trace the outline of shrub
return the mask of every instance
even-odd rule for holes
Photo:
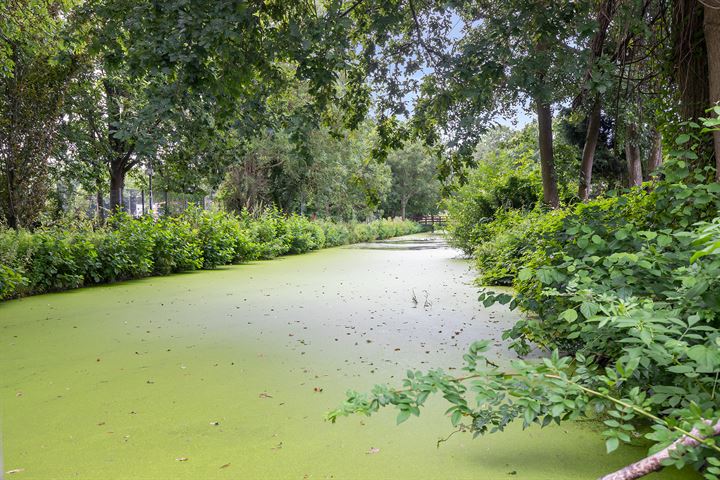
[[[2,300],[18,295],[20,291],[27,283],[27,279],[21,275],[21,274],[9,267],[4,265],[0,265],[0,300]]]
[[[288,218],[284,221],[285,231],[285,241],[289,244],[288,253],[295,254],[304,253],[308,251],[318,249],[323,247],[325,243],[325,236],[322,227],[312,222],[305,217],[293,215]]]
[[[190,224],[197,233],[202,250],[202,268],[211,269],[231,263],[237,254],[237,242],[240,235],[240,223],[234,215],[224,212],[212,212],[203,210],[193,205],[185,211],[181,217]]]
[[[194,270],[202,268],[204,259],[202,241],[198,233],[185,218],[177,217],[162,217],[156,222],[154,233],[153,261],[154,273],[161,275],[184,271]]]
[[[389,238],[397,236],[402,235],[402,228],[400,222],[393,221],[392,219],[381,219],[377,221],[377,228],[378,238],[383,239]]]
[[[135,220],[123,213],[115,215],[108,221],[110,228],[96,232],[91,238],[97,252],[97,264],[87,272],[87,277],[97,282],[110,282],[148,276],[153,272],[153,266],[154,226],[151,218],[147,217],[140,220]]]
[[[325,221],[315,222],[297,215],[286,217],[274,208],[254,217],[245,212],[238,216],[230,213],[205,211],[191,206],[182,215],[155,220],[150,216],[134,219],[121,212],[110,218],[106,227],[92,231],[86,223],[59,224],[33,233],[27,231],[0,230],[0,300],[23,295],[74,288],[90,283],[108,282],[205,268],[211,269],[217,266],[292,253],[297,254],[321,248],[357,241],[356,230],[366,242],[382,235],[398,235],[418,231],[418,226],[412,222],[383,220],[365,224],[348,225]]]
[[[290,245],[285,236],[286,231],[283,218],[279,211],[272,209],[264,212],[250,223],[250,237],[257,246],[256,258],[267,259],[271,259],[284,254],[288,252]]]
[[[14,282],[16,287],[23,285],[35,292],[47,292],[79,287],[83,285],[85,276],[88,269],[92,268],[97,254],[92,244],[78,235],[68,234],[64,232],[58,233],[50,230],[38,232],[31,236],[27,236],[19,244],[18,253],[22,252],[21,255],[22,263],[18,265],[18,270],[22,271],[27,278],[26,282]]]
[[[378,237],[377,228],[375,224],[369,223],[358,223],[353,225],[353,238],[354,242],[370,242],[376,240]]]
[[[315,223],[322,228],[325,238],[325,245],[328,247],[339,246],[351,243],[351,234],[350,230],[346,224],[337,223],[329,221],[319,221]]]

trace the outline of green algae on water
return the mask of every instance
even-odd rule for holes
[[[452,432],[441,401],[432,401],[422,416],[396,427],[392,411],[368,418],[352,417],[333,425],[322,420],[325,413],[339,405],[348,389],[367,390],[377,383],[398,381],[407,368],[452,367],[460,365],[465,346],[479,338],[498,338],[514,320],[514,314],[501,307],[484,309],[478,304],[470,264],[431,238],[416,235],[403,243],[336,248],[308,254],[202,272],[147,279],[14,300],[0,304],[0,408],[5,470],[19,470],[12,478],[25,479],[327,479],[497,479],[590,479],[645,456],[643,448],[627,447],[607,456],[597,430],[575,423],[523,432],[518,428],[474,440],[464,435],[455,435],[436,449],[436,441]],[[653,478],[691,478],[691,474],[669,470]],[[501,341],[496,342],[494,354],[501,359],[507,354]],[[422,307],[426,294],[432,306]],[[412,302],[413,290],[420,302]]]

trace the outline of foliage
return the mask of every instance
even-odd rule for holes
[[[162,217],[158,220],[155,235],[155,244],[153,250],[153,268],[155,274],[163,275],[177,272],[194,270],[202,268],[204,263],[203,244],[196,229],[189,225],[186,219],[182,217]]]
[[[293,145],[288,131],[271,132],[250,142],[244,155],[228,169],[218,195],[227,209],[239,212],[243,209],[262,211],[268,205],[275,205],[283,211],[314,215],[342,221],[370,218],[377,211],[378,204],[386,199],[391,187],[391,175],[389,166],[370,159],[371,142],[374,135],[374,125],[367,121],[355,132],[343,130],[333,133],[328,128],[309,129],[306,152],[299,152]]]
[[[285,241],[289,244],[288,253],[295,254],[305,253],[311,250],[315,250],[323,247],[325,243],[325,237],[324,232],[321,226],[315,224],[306,218],[296,215],[291,215],[285,222]]]
[[[8,227],[31,226],[43,208],[50,187],[48,159],[57,140],[57,126],[66,85],[77,67],[65,57],[68,49],[62,40],[62,33],[74,1],[32,0],[20,2],[3,2],[0,6],[0,218]]]
[[[450,405],[447,411],[455,428],[478,435],[500,431],[517,419],[526,427],[581,418],[602,420],[608,453],[623,443],[643,437],[653,442],[651,451],[658,451],[684,435],[699,441],[700,448],[675,447],[663,465],[692,466],[711,478],[720,476],[720,449],[712,429],[720,415],[720,401],[717,395],[720,365],[720,217],[720,183],[707,183],[714,173],[709,167],[692,169],[687,160],[695,160],[708,129],[716,127],[714,119],[704,125],[687,125],[688,132],[677,138],[675,149],[661,171],[663,179],[653,186],[613,194],[553,212],[514,210],[497,212],[493,220],[484,225],[476,252],[482,282],[513,283],[515,294],[482,290],[479,298],[486,307],[498,302],[522,309],[527,314],[503,335],[521,356],[539,349],[542,361],[519,360],[502,369],[483,355],[490,342],[476,342],[465,356],[466,375],[457,378],[439,370],[409,371],[401,389],[378,385],[368,396],[349,391],[345,404],[328,415],[331,420],[352,413],[370,414],[382,407],[394,406],[399,410],[398,423],[418,414],[430,394],[440,393]]]
[[[107,227],[93,230],[90,224],[79,222],[45,227],[34,232],[10,229],[0,230],[0,299],[75,288],[87,285],[201,269],[211,269],[224,265],[259,259],[268,259],[285,254],[299,254],[325,247],[403,235],[420,231],[419,225],[409,221],[381,220],[365,224],[345,224],[325,220],[316,222],[298,215],[285,216],[275,209],[266,210],[254,216],[245,211],[239,216],[233,213],[205,211],[191,205],[183,214],[174,217],[166,216],[155,220],[150,216],[134,219],[121,212],[110,218]]]
[[[385,212],[402,218],[437,213],[440,196],[441,183],[437,177],[437,167],[438,159],[434,156],[419,142],[414,142],[404,146],[402,149],[394,151],[388,154],[386,161],[392,171],[392,185],[388,197],[383,206]]]
[[[511,285],[519,270],[523,266],[536,259],[540,250],[546,251],[556,246],[552,236],[567,213],[561,209],[546,211],[542,207],[537,207],[531,211],[527,212],[513,209],[499,210],[495,213],[495,218],[484,226],[483,234],[486,239],[477,246],[473,254],[478,272],[477,285]]]
[[[494,142],[495,134],[491,133],[477,146],[476,167],[469,172],[467,183],[459,186],[445,202],[449,217],[448,228],[450,243],[471,255],[476,246],[490,237],[485,228],[494,218],[497,211],[507,209],[530,210],[537,204],[541,195],[541,188],[539,168],[537,162],[537,148],[535,142],[527,139],[526,131],[515,132],[499,143]]]

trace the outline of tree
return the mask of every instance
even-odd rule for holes
[[[11,2],[0,7],[0,73],[0,209],[7,225],[13,228],[31,225],[44,204],[48,187],[48,161],[55,143],[60,117],[60,110],[69,79],[75,70],[74,62],[64,56],[64,45],[59,41],[67,16],[63,3],[51,1],[35,1],[25,5]]]
[[[126,175],[136,166],[177,143],[177,120],[199,106],[219,119],[259,124],[265,112],[263,106],[270,96],[285,89],[295,78],[310,82],[309,92],[319,105],[306,111],[319,112],[333,94],[338,60],[330,58],[322,37],[328,34],[320,26],[321,14],[312,3],[298,2],[271,3],[257,0],[240,4],[181,0],[166,2],[115,0],[96,0],[85,4],[82,9],[82,31],[90,33],[90,50],[96,55],[103,93],[109,153],[107,160],[110,180],[111,208],[119,206]],[[239,109],[239,105],[250,106],[252,111]]]
[[[413,215],[421,215],[437,211],[437,205],[440,200],[440,183],[437,177],[437,159],[431,155],[421,143],[413,142],[401,149],[392,152],[388,155],[387,162],[392,172],[392,185],[387,204],[386,212],[406,218],[408,212]]]
[[[584,201],[588,199],[591,191],[592,175],[595,153],[597,148],[600,128],[602,105],[600,92],[596,86],[592,95],[591,105],[588,117],[587,131],[582,153],[579,184],[578,197]],[[596,22],[597,26],[590,45],[589,65],[587,71],[585,81],[592,80],[594,71],[602,62],[608,30],[615,10],[614,0],[602,0],[599,5]],[[604,90],[604,86],[600,83],[600,90]],[[597,71],[595,73],[597,78]]]
[[[715,105],[720,103],[720,1],[705,0],[704,5],[704,32],[706,45],[707,45],[709,101],[710,105]],[[720,181],[720,131],[715,130],[713,133],[713,138],[715,157],[715,161],[716,181]]]
[[[387,115],[405,112],[403,102],[411,91],[417,99],[412,124],[431,144],[442,139],[452,165],[441,169],[443,174],[461,173],[461,160],[470,161],[474,145],[491,118],[518,105],[529,105],[538,117],[538,139],[540,146],[545,202],[554,207],[560,203],[553,154],[552,121],[552,105],[575,93],[567,87],[576,85],[582,57],[580,45],[585,43],[589,13],[588,2],[440,2],[397,0],[393,1],[351,4],[349,16],[355,21],[354,36],[363,47],[358,49],[358,68],[381,94],[378,109]]]
[[[250,142],[241,158],[228,169],[220,194],[227,208],[238,211],[245,209],[255,212],[273,204],[287,213],[313,214],[321,217],[347,220],[364,219],[373,215],[390,190],[391,176],[389,165],[371,160],[374,131],[372,122],[366,122],[354,131],[331,132],[327,127],[315,129],[307,133],[307,153],[299,152],[286,131],[270,132]]]

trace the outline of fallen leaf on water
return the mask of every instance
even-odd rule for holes
[[[14,474],[23,472],[25,470],[22,468],[16,468],[18,469],[14,469],[7,471],[6,470],[6,474]]]
[[[376,454],[380,452],[380,449],[375,447],[371,447],[366,453],[367,454]]]
[[[218,468],[223,469],[228,467],[232,464],[229,463],[227,463],[223,465]]]
[[[271,395],[266,392],[262,392],[259,394],[259,398],[273,398],[272,395]]]
[[[175,461],[183,462],[188,461],[188,458],[186,457],[179,457],[175,459],[177,460]]]

